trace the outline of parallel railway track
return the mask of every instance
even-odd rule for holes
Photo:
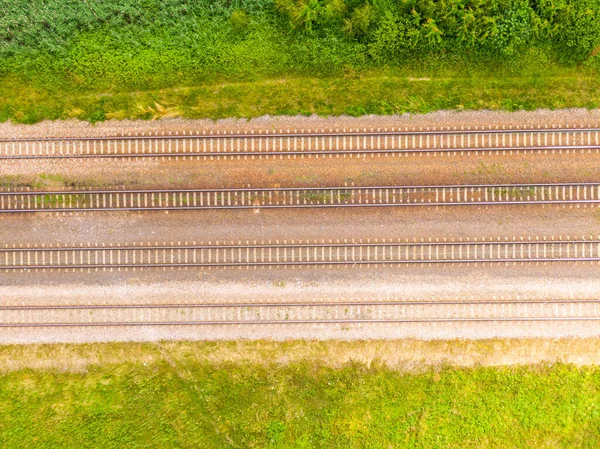
[[[347,241],[242,243],[138,244],[123,246],[0,246],[0,271],[21,273],[50,270],[70,271],[168,269],[327,267],[432,265],[437,264],[493,264],[600,263],[600,236],[579,239],[538,237],[519,240],[487,239],[464,241]],[[185,158],[213,159],[327,157],[450,156],[461,154],[503,154],[518,153],[549,154],[587,154],[600,152],[600,128],[556,129],[480,129],[339,131],[308,133],[294,131],[262,134],[121,136],[94,138],[0,139],[0,159]],[[0,305],[0,327],[7,328],[276,325],[354,325],[420,323],[527,322],[600,322],[600,299],[571,300],[418,301],[298,303],[51,305]],[[595,205],[600,203],[600,183],[574,183],[566,184],[362,187],[190,190],[89,190],[0,192],[0,212],[55,212],[120,210],[250,209],[263,208],[533,204]]]
[[[581,127],[576,128],[491,129],[487,128],[478,129],[384,130],[364,129],[360,131],[335,130],[311,132],[300,130],[291,130],[267,133],[152,135],[135,135],[104,137],[70,137],[58,138],[0,139],[0,159],[89,158],[138,158],[142,157],[231,158],[275,157],[282,158],[309,157],[387,156],[418,155],[455,155],[461,153],[494,153],[503,154],[515,152],[556,153],[598,153],[600,149],[600,128]]]
[[[400,266],[416,264],[529,263],[576,262],[596,263],[600,261],[600,240],[594,237],[580,239],[536,237],[528,240],[486,239],[475,241],[417,241],[397,240],[379,241],[361,240],[357,241],[299,242],[278,241],[266,243],[241,242],[198,244],[137,244],[125,246],[69,246],[59,247],[37,246],[0,248],[0,270],[20,271],[53,269],[82,270],[109,270],[159,268],[218,268],[303,267],[378,266]]]
[[[300,303],[146,304],[90,305],[0,306],[0,327],[87,327],[110,326],[173,326],[242,325],[353,324],[445,323],[472,322],[600,321],[600,299],[579,300],[443,301],[372,301],[352,302]]]
[[[0,191],[0,213],[35,212],[175,210],[228,209],[256,209],[337,207],[436,206],[518,204],[566,204],[591,205],[600,203],[600,183],[558,183],[554,184],[501,184],[479,185],[342,187],[312,188],[215,189],[153,190],[118,190]]]

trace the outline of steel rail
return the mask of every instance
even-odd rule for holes
[[[160,207],[146,208],[142,207],[112,208],[108,207],[104,208],[62,208],[7,210],[0,210],[0,214],[5,213],[40,212],[81,212],[85,211],[94,212],[100,212],[104,211],[108,212],[125,211],[132,212],[155,211],[180,211],[203,210],[221,210],[225,209],[234,210],[259,209],[287,209],[310,208],[345,208],[374,207],[396,207],[453,206],[472,206],[477,205],[482,206],[505,205],[537,205],[596,204],[600,203],[600,200],[563,200],[551,201],[548,200],[544,201],[514,201],[476,202],[435,202],[428,203],[422,202],[395,204],[323,204],[287,205],[226,206],[210,206],[198,207],[188,206]]]
[[[563,245],[576,243],[600,244],[600,240],[572,240],[562,239],[554,240],[550,239],[544,240],[494,240],[442,241],[394,241],[390,239],[386,241],[365,241],[344,243],[338,242],[293,243],[287,244],[276,243],[244,244],[237,245],[233,244],[212,244],[158,245],[138,246],[134,245],[88,246],[52,246],[0,247],[0,254],[7,252],[40,251],[66,252],[82,250],[86,251],[95,250],[129,250],[133,251],[140,250],[178,250],[182,249],[193,250],[210,250],[219,249],[223,250],[242,249],[286,249],[295,248],[299,249],[314,248],[347,248],[392,246],[397,247],[407,247],[431,245],[448,247],[497,245],[522,244],[552,244]]]
[[[191,308],[257,308],[280,307],[316,307],[391,306],[466,305],[495,305],[500,304],[504,305],[533,304],[600,304],[600,299],[533,299],[531,300],[468,300],[450,301],[446,300],[434,301],[422,301],[418,300],[412,301],[352,301],[330,302],[308,302],[256,303],[252,302],[240,303],[199,303],[187,304],[183,303],[167,304],[128,304],[78,305],[67,304],[53,305],[0,305],[0,311],[13,310],[22,310],[26,311],[35,310],[92,310],[115,309],[168,309]]]
[[[341,324],[445,322],[576,321],[600,321],[599,307],[600,299],[520,300],[487,300],[483,301],[467,300],[445,301],[376,301],[289,303],[223,303],[201,304],[147,304],[10,306],[0,307],[0,327],[74,327],[183,325],[239,325]],[[132,317],[124,314],[108,315],[114,310],[137,310],[139,309],[153,309],[155,314]],[[179,319],[178,310],[193,314],[185,320]],[[39,314],[50,311],[53,315],[51,321]],[[212,308],[222,311],[221,315],[214,317]],[[224,317],[222,313],[232,313],[239,318]],[[66,317],[61,317],[60,312],[69,313]],[[99,312],[92,316],[86,313]],[[79,314],[69,314],[76,310]],[[32,312],[25,316],[23,312]]]
[[[30,270],[61,269],[115,269],[173,268],[227,268],[250,267],[276,267],[283,266],[306,267],[331,266],[352,266],[356,267],[370,265],[418,265],[429,264],[433,265],[450,264],[498,264],[536,263],[579,262],[600,262],[600,256],[595,257],[573,257],[541,258],[501,258],[479,259],[450,259],[438,260],[434,259],[420,260],[374,260],[352,261],[296,261],[274,262],[254,262],[250,263],[242,262],[194,263],[157,263],[153,264],[133,263],[109,264],[80,264],[58,265],[1,265],[0,270],[8,270],[12,271],[19,270],[26,271]]]
[[[420,135],[489,134],[500,134],[551,133],[600,132],[600,128],[592,127],[569,128],[562,127],[558,128],[502,128],[496,129],[492,128],[470,129],[447,129],[415,130],[375,131],[370,129],[366,131],[328,132],[281,132],[271,133],[267,132],[194,134],[117,136],[77,137],[19,138],[10,138],[0,137],[0,142],[15,142],[72,141],[96,141],[119,140],[167,140],[180,139],[184,140],[197,139],[244,139],[277,138],[313,138],[330,137],[395,136]]]
[[[137,211],[243,209],[331,208],[358,207],[473,206],[552,204],[600,204],[600,183],[543,183],[539,184],[500,184],[421,186],[393,186],[278,188],[216,189],[196,189],[100,190],[68,190],[46,191],[17,190],[0,192],[0,213],[98,211]]]
[[[119,158],[167,157],[214,158],[295,157],[386,156],[391,155],[442,154],[455,155],[459,152],[468,154],[482,152],[487,153],[561,151],[596,152],[600,151],[600,128],[583,127],[579,128],[480,129],[461,129],[376,131],[336,132],[295,133],[291,132],[263,133],[228,133],[165,135],[28,138],[12,139],[0,138],[0,160],[14,159]]]

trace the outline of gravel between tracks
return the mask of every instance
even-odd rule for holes
[[[45,273],[38,278],[44,285],[25,285],[24,275],[3,276],[0,294],[5,304],[37,304],[42,297],[45,304],[91,304],[123,303],[125,297],[129,303],[259,302],[301,301],[400,300],[496,299],[585,298],[593,297],[600,287],[597,265],[566,265],[438,268],[374,269],[367,270],[345,269],[324,271],[308,270],[210,270],[203,272],[193,270],[176,274],[160,271],[105,273],[103,283],[76,275],[71,283],[65,281],[66,273]],[[343,325],[239,326],[49,329],[2,329],[0,343],[84,342],[93,341],[134,340],[151,341],[169,339],[248,339],[265,338],[279,340],[299,338],[322,339],[406,338],[433,339],[476,338],[587,337],[600,335],[599,322],[545,323],[453,323],[387,325],[381,324]]]
[[[0,242],[8,244],[68,244],[153,242],[230,241],[324,239],[425,238],[523,237],[534,236],[595,236],[600,235],[599,208],[515,205],[511,206],[462,206],[439,208],[365,208],[323,210],[266,210],[257,214],[249,210],[200,211],[162,213],[158,212],[126,213],[122,212],[47,213],[0,215]]]
[[[28,183],[40,189],[62,189],[68,183],[90,188],[108,187],[113,188],[227,188],[318,187],[351,185],[362,186],[385,185],[417,185],[509,183],[594,182],[600,179],[600,153],[586,154],[537,154],[441,156],[407,157],[327,158],[236,160],[132,160],[33,160],[3,161],[0,165],[0,185],[17,187]]]

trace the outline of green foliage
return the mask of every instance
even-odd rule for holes
[[[579,0],[573,3],[562,1],[559,16],[559,21],[564,24],[557,32],[555,42],[563,58],[568,61],[580,61],[585,59],[589,56],[590,52],[600,44],[600,0]]]
[[[309,0],[302,3],[296,12],[294,16],[295,22],[305,30],[309,32],[313,31],[313,26],[317,21],[322,11],[322,6],[319,0]]]
[[[495,24],[495,29],[489,33],[490,41],[490,46],[503,56],[512,56],[519,53],[528,45],[532,37],[533,33],[531,22],[531,18],[534,13],[527,0],[516,0],[513,4]]]
[[[587,68],[588,67],[598,73],[600,73],[600,54],[596,54],[588,59],[584,64]]]
[[[350,17],[344,21],[344,29],[349,36],[362,36],[367,34],[375,18],[373,8],[370,3],[366,3],[361,6],[354,9]]]
[[[348,20],[348,8],[344,0],[275,0],[275,10],[288,19],[293,29],[297,30],[301,30],[309,34],[317,31],[324,32],[329,28],[328,32],[339,32],[341,26],[344,21]]]
[[[399,16],[387,10],[378,22],[377,27],[371,34],[371,39],[368,46],[368,51],[371,58],[378,64],[385,63],[389,61],[397,61],[401,63],[413,46],[414,37],[418,32],[407,17]]]
[[[342,115],[425,113],[441,109],[503,109],[507,110],[547,108],[551,109],[581,107],[592,108],[600,104],[600,92],[598,88],[598,75],[592,67],[567,69],[553,64],[540,64],[536,62],[544,57],[536,52],[523,54],[523,59],[509,68],[479,67],[461,62],[451,66],[441,58],[430,58],[430,65],[401,69],[393,66],[385,70],[354,70],[348,67],[345,76],[326,76],[286,77],[273,80],[259,78],[253,81],[204,83],[196,86],[168,88],[157,90],[118,91],[89,93],[86,89],[66,95],[61,91],[50,91],[13,80],[0,85],[0,119],[31,123],[46,119],[78,118],[83,120],[116,119],[152,119],[177,116],[191,118],[257,117],[264,115],[299,114]],[[325,46],[312,52],[325,64],[329,57]],[[325,65],[321,72],[328,73]]]
[[[50,82],[70,83],[72,74],[84,78],[83,85],[138,87],[162,87],[166,84],[179,84],[188,80],[231,76],[231,68],[220,59],[231,61],[250,28],[256,29],[248,44],[272,45],[287,62],[283,65],[258,60],[264,72],[271,76],[320,70],[306,58],[294,54],[297,49],[329,46],[337,70],[360,62],[370,66],[384,64],[402,65],[408,49],[416,49],[423,59],[442,48],[461,56],[465,48],[476,50],[480,58],[516,58],[527,48],[552,46],[557,56],[570,63],[582,63],[600,42],[600,0],[447,0],[443,1],[337,0],[164,0],[33,0],[0,0],[0,76],[15,74]],[[254,73],[255,61],[240,71],[238,61],[235,75]],[[262,47],[258,53],[271,54]],[[111,82],[103,82],[108,73]]]
[[[589,56],[600,47],[600,0],[211,0],[0,0],[0,85],[15,81],[47,96],[62,98],[65,93],[79,96],[181,87],[299,77],[358,77],[362,74],[392,66],[401,71],[422,70],[439,72],[443,67],[462,67],[469,73],[483,68],[491,73],[518,73],[528,66],[537,67],[551,63],[595,69],[595,59]],[[46,106],[46,112],[21,118],[0,100],[0,119],[34,120],[61,106]],[[110,115],[95,107],[90,109],[82,108],[90,120],[100,120]]]
[[[326,23],[338,25],[343,17],[345,17],[347,10],[347,6],[344,0],[329,0],[325,2],[323,13]]]

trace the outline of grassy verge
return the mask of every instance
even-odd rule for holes
[[[76,118],[94,122],[109,119],[155,119],[167,117],[201,118],[254,117],[265,115],[294,115],[298,114],[341,115],[423,113],[444,109],[534,110],[540,108],[556,109],[573,107],[600,108],[600,84],[597,76],[583,69],[563,69],[555,75],[539,76],[511,76],[437,77],[421,79],[390,71],[366,71],[353,77],[267,79],[250,82],[229,83],[132,92],[108,91],[97,92],[72,90],[68,93],[37,88],[14,81],[6,81],[0,88],[0,122],[10,119],[21,123],[32,123],[45,119],[61,119]]]
[[[324,343],[194,343],[11,347],[0,348],[4,374],[0,378],[0,439],[3,447],[213,447],[324,447],[506,448],[557,447],[597,448],[600,443],[600,368],[559,364],[512,368],[454,368],[437,364],[406,371],[386,367],[380,362],[343,362],[340,353],[362,355],[369,344],[379,351],[395,345],[389,342]],[[464,343],[431,342],[409,343],[395,344],[400,352],[416,351],[422,355],[456,354],[464,350],[512,352],[526,349],[527,344],[494,342]],[[575,346],[590,346],[581,342],[554,344],[571,352]],[[546,343],[534,347],[549,347]]]

